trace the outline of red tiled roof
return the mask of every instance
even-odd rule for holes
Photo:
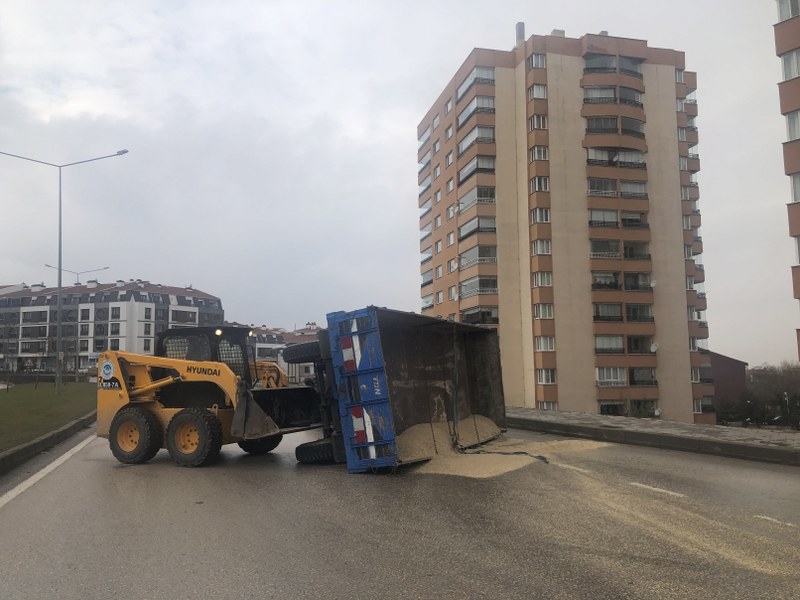
[[[159,284],[155,284],[145,281],[138,280],[121,283],[99,283],[90,285],[86,284],[67,286],[62,286],[62,295],[71,294],[95,294],[99,292],[114,291],[127,291],[131,290],[180,296],[220,300],[219,298],[198,289],[167,286]],[[34,289],[25,289],[4,295],[8,298],[49,295],[57,294],[58,287],[47,287]]]

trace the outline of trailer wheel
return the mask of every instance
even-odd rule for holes
[[[282,353],[284,361],[289,364],[299,364],[315,362],[321,358],[321,354],[319,344],[316,340],[312,342],[307,342],[294,345],[284,348]]]
[[[109,434],[109,442],[112,453],[117,460],[125,464],[140,464],[151,460],[161,447],[163,439],[163,432],[161,424],[152,412],[142,407],[134,406],[127,406],[118,411],[112,421]]]
[[[276,448],[282,440],[283,436],[282,434],[279,434],[252,440],[243,440],[237,443],[241,449],[250,454],[259,455],[267,454]]]
[[[332,438],[324,438],[302,444],[296,447],[295,454],[297,461],[303,464],[315,464],[330,463],[334,462],[334,454]]]
[[[177,464],[187,467],[195,467],[204,465],[218,456],[222,445],[222,426],[214,414],[202,408],[186,408],[177,413],[170,421],[167,430],[166,445],[170,455]]]

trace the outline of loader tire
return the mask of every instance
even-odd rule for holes
[[[202,408],[186,408],[177,413],[170,421],[167,428],[166,445],[171,457],[178,465],[188,467],[197,467],[206,464],[218,456],[222,445],[222,426],[214,414]]]
[[[286,347],[283,351],[283,358],[286,363],[291,364],[299,364],[315,362],[321,358],[321,354],[318,341],[312,341],[298,344]]]
[[[109,442],[112,453],[117,460],[125,464],[140,464],[151,460],[161,447],[163,440],[163,430],[161,424],[153,413],[146,408],[135,406],[127,406],[118,411],[112,421],[109,433]]]
[[[250,454],[257,455],[267,454],[276,448],[282,440],[283,436],[282,434],[279,434],[252,440],[243,440],[237,443],[241,449]]]
[[[295,454],[297,461],[303,464],[317,464],[330,463],[334,462],[334,452],[332,439],[327,438],[322,439],[302,444],[296,447]]]

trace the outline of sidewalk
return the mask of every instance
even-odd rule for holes
[[[508,427],[597,440],[667,449],[702,453],[728,457],[800,466],[800,432],[790,431],[775,431],[766,429],[686,424],[655,419],[641,419],[629,417],[616,417],[593,414],[556,411],[545,411],[529,408],[506,408],[506,419]]]

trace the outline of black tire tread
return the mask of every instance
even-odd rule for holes
[[[173,416],[167,428],[167,434],[166,445],[171,457],[178,465],[186,467],[199,467],[209,463],[219,455],[221,449],[223,436],[221,423],[214,414],[204,408],[191,407],[182,410]],[[174,436],[173,425],[186,418],[181,415],[192,414],[194,419],[198,419],[198,430],[202,432],[198,452],[193,456],[188,456],[182,453],[173,443]]]
[[[297,461],[303,464],[321,464],[334,462],[334,452],[332,439],[328,438],[325,438],[302,444],[296,447],[295,454]]]
[[[143,407],[128,405],[119,410],[114,417],[109,430],[109,443],[112,453],[116,459],[124,464],[142,464],[152,459],[162,447],[163,441],[163,428],[156,416],[149,410]],[[140,439],[142,443],[133,451],[129,453],[123,451],[117,444],[117,429],[120,424],[131,418],[138,420],[137,426],[140,431]]]
[[[284,348],[282,353],[284,361],[289,364],[299,364],[315,362],[321,358],[319,342],[314,341],[297,344]]]
[[[277,434],[275,435],[252,440],[243,440],[237,443],[241,449],[250,454],[257,455],[261,455],[269,453],[279,445],[283,438],[283,434]]]

